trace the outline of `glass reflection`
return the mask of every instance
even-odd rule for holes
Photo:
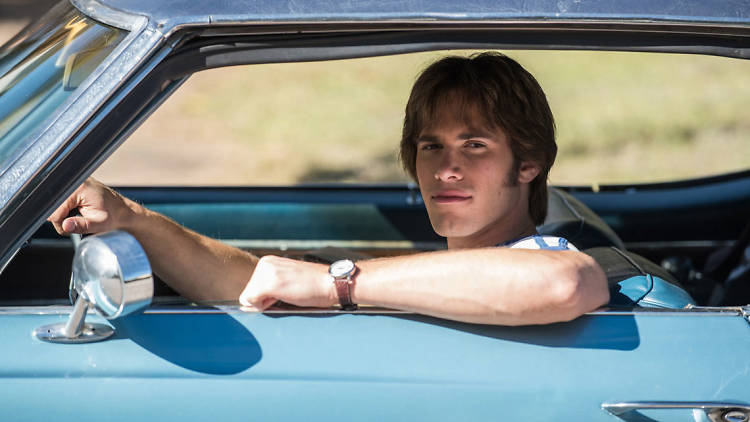
[[[16,150],[44,123],[63,102],[96,68],[126,36],[127,32],[100,24],[82,15],[69,4],[56,8],[33,28],[29,28],[25,33],[9,42],[0,53],[0,172],[8,165],[8,161]]]

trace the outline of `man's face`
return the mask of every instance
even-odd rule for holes
[[[440,235],[448,238],[449,247],[475,247],[488,246],[504,241],[516,231],[527,230],[530,223],[528,212],[528,184],[538,173],[538,166],[521,162],[516,172],[508,138],[502,129],[496,127],[488,128],[478,117],[478,113],[470,113],[469,119],[455,118],[456,114],[449,111],[440,113],[436,123],[422,130],[417,141],[416,170],[421,192],[434,230]],[[451,240],[460,240],[451,245]]]

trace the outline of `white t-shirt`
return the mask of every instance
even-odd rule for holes
[[[561,237],[535,234],[535,235],[529,236],[500,244],[497,246],[504,247],[526,249],[564,250],[569,250],[578,251],[578,249],[566,239]]]

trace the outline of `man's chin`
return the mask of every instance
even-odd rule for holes
[[[433,229],[439,236],[447,238],[460,238],[469,236],[476,232],[476,229],[474,227],[470,227],[465,224],[461,224],[456,222],[451,222],[441,221],[436,224],[432,223]]]

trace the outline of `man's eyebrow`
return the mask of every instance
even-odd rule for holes
[[[494,140],[494,137],[492,133],[484,130],[471,128],[469,132],[464,132],[459,135],[459,139],[482,138],[488,139],[490,140]]]
[[[416,139],[416,143],[425,142],[439,142],[439,138],[437,136],[428,134],[426,135],[421,135]]]
[[[469,128],[469,131],[460,133],[457,138],[464,140],[474,138],[481,138],[491,140],[495,140],[495,137],[492,132],[486,130],[471,128]],[[436,135],[431,134],[423,134],[418,137],[415,142],[417,143],[424,142],[428,142],[433,143],[440,142],[440,137]]]

